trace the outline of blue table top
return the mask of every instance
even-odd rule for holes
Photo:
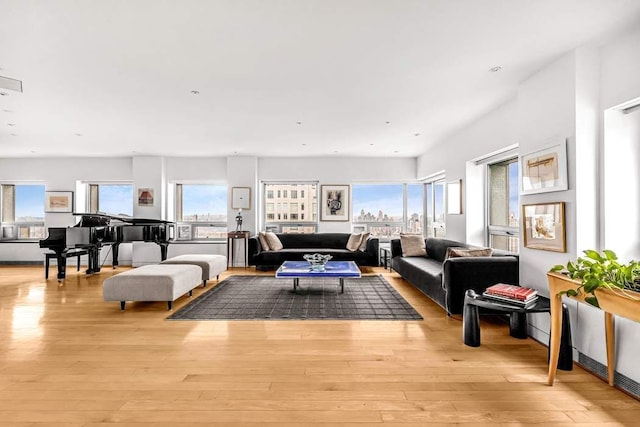
[[[312,271],[310,265],[307,261],[285,261],[275,274],[276,278],[283,277],[361,277],[360,271],[357,265],[352,261],[329,261],[325,266],[325,271]]]

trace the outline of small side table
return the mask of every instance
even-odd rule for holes
[[[243,240],[244,250],[244,267],[247,268],[248,254],[248,245],[249,231],[235,231],[231,232],[228,232],[227,241],[227,267],[235,265],[233,261],[235,252],[235,242],[240,239]]]
[[[390,247],[384,247],[380,246],[380,258],[381,262],[385,269],[387,269],[387,267],[390,272],[392,271],[391,258],[391,251]]]
[[[510,336],[524,340],[528,337],[527,330],[527,313],[550,313],[550,299],[540,296],[535,304],[527,308],[486,298],[470,289],[466,291],[465,295],[463,313],[463,340],[465,345],[476,347],[480,346],[480,329],[478,308],[480,307],[495,311],[508,313],[510,318]],[[563,304],[562,308],[563,324],[559,354],[558,368],[569,371],[573,369],[572,342],[568,308]]]

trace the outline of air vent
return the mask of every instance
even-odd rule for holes
[[[22,86],[22,81],[6,77],[0,76],[0,88],[5,89],[12,90],[17,92],[21,92],[23,91]]]
[[[587,356],[582,353],[578,352],[578,363],[586,369],[592,372],[606,381],[607,375],[607,366]],[[618,386],[619,388],[636,397],[636,398],[640,398],[640,384],[634,380],[618,372],[614,372],[614,385]]]

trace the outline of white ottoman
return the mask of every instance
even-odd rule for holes
[[[126,301],[167,301],[169,310],[172,310],[172,302],[182,295],[188,292],[191,297],[192,290],[199,285],[202,275],[202,269],[194,265],[159,265],[147,265],[123,272],[106,279],[103,283],[103,301],[120,301],[122,310],[124,310]]]
[[[214,278],[218,279],[219,275],[227,269],[227,260],[225,256],[208,254],[186,254],[170,258],[162,262],[161,264],[179,264],[196,265],[202,268],[202,281],[203,287],[206,286],[206,281]]]

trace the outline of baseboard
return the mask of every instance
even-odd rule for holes
[[[0,261],[0,265],[27,265],[31,266],[32,265],[36,265],[43,266],[43,261]]]

